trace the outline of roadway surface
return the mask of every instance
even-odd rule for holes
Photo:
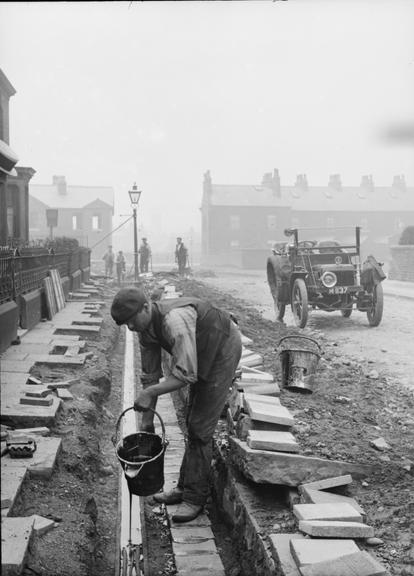
[[[406,283],[405,297],[398,295],[403,291],[398,289],[402,283],[395,283],[384,280],[384,312],[381,324],[374,329],[369,326],[366,314],[355,310],[349,319],[343,318],[339,312],[328,313],[317,310],[310,313],[308,324],[303,333],[320,330],[327,340],[338,345],[346,356],[352,357],[356,361],[367,365],[367,371],[376,370],[380,374],[397,380],[414,391],[414,284]],[[275,318],[273,302],[267,282],[265,272],[255,271],[216,271],[217,278],[203,278],[204,282],[243,300],[258,310],[264,318],[271,320]],[[290,307],[286,307],[285,322],[288,326],[295,326]]]

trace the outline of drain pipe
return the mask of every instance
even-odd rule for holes
[[[135,366],[134,343],[134,334],[125,327],[125,345],[122,388],[122,411],[133,405],[135,397]],[[116,574],[119,574],[119,569],[122,549],[127,547],[129,538],[130,524],[130,495],[125,477],[121,469],[120,474],[120,517],[119,554],[119,560]],[[131,503],[131,542],[138,546],[142,546],[141,514],[140,505],[140,497],[132,494]],[[125,414],[123,419],[120,433],[122,437],[136,433],[138,429],[138,420],[136,411],[131,410]]]

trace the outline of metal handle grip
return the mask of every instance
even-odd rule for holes
[[[294,338],[298,339],[299,338],[308,340],[312,342],[317,345],[320,351],[322,352],[322,349],[320,345],[317,341],[312,338],[306,336],[298,335],[289,335],[280,339],[280,340],[278,344],[279,347],[283,340]]]
[[[119,431],[119,428],[121,420],[126,413],[130,410],[134,410],[133,406],[124,410],[120,415],[117,420],[115,428],[115,432],[112,438],[112,441],[115,446],[117,439]],[[148,408],[148,410],[154,413],[158,418],[159,419],[162,431],[162,443],[164,446],[165,442],[165,426],[163,421],[159,413],[151,408]]]

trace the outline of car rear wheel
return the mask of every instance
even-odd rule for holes
[[[372,296],[373,294],[373,300],[372,304],[371,309],[367,311],[367,315],[369,323],[371,327],[375,327],[379,325],[382,319],[383,311],[383,289],[381,284],[374,285]]]
[[[292,311],[295,321],[296,325],[300,328],[304,328],[306,326],[308,318],[308,298],[306,286],[305,281],[301,278],[297,278],[294,282],[292,290],[291,301],[291,307]]]

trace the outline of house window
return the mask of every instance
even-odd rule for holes
[[[101,230],[102,228],[102,220],[101,215],[96,215],[92,216],[92,229],[95,231]]]
[[[230,218],[230,229],[233,230],[239,230],[240,228],[240,216],[238,215],[231,215]]]
[[[78,230],[79,228],[79,220],[78,215],[73,215],[72,218],[72,229],[74,230]]]
[[[275,230],[276,228],[276,215],[275,215],[269,214],[271,215],[267,215],[267,228],[270,230]]]
[[[239,248],[239,241],[237,240],[231,240],[230,243],[231,248]]]
[[[328,217],[326,221],[326,224],[328,228],[333,228],[335,226],[335,222],[334,218],[330,217]]]

